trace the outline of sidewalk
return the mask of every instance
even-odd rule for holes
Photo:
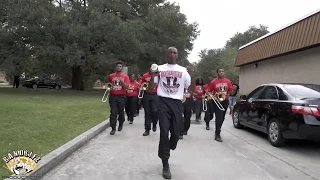
[[[144,129],[144,116],[142,110],[139,117],[136,117],[134,123],[130,125],[127,120],[122,131],[118,132],[113,136],[109,135],[110,129],[109,128],[69,157],[57,167],[43,177],[42,179],[49,180],[86,180],[90,179],[97,180],[162,180],[162,166],[161,161],[157,155],[159,139],[159,129],[155,132],[150,132],[150,135],[146,137],[142,136]],[[205,130],[205,122],[202,120],[200,124],[196,123],[192,117],[191,127],[188,134],[184,139],[179,141],[177,149],[171,152],[171,157],[169,161],[172,175],[172,179],[177,180],[230,180],[273,179],[247,159],[240,153],[226,143],[221,143],[214,141],[213,122],[211,122],[211,131]],[[230,121],[230,116],[226,116],[226,121]]]

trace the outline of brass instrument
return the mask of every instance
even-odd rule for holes
[[[221,103],[220,102],[224,101],[226,97],[226,92],[216,92],[218,93],[214,93],[216,94],[214,95],[209,94],[211,98],[220,110],[225,111],[225,110]]]
[[[186,100],[186,96],[188,92],[188,89],[185,89],[185,91],[182,101],[183,104]]]
[[[150,68],[150,71],[153,72],[158,72],[158,65],[156,64],[152,64]]]
[[[106,86],[106,90],[102,98],[102,102],[107,102],[107,101],[109,97],[109,93],[112,89],[113,88],[113,84],[111,83],[107,83]]]
[[[203,111],[207,111],[207,106],[208,108],[207,104],[207,100],[208,102],[210,100],[210,96],[206,94],[202,96],[202,99]]]
[[[143,82],[145,83],[142,83],[140,88],[139,91],[138,98],[141,99],[143,98],[144,94],[144,93],[147,89],[149,84],[148,82]]]
[[[225,100],[226,98],[226,93],[224,92],[218,92],[217,94],[216,92],[217,99],[221,102]]]

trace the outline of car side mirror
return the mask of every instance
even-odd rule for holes
[[[240,98],[242,100],[247,100],[247,96],[245,95],[241,95]]]

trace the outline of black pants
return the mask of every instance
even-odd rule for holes
[[[13,88],[15,87],[18,88],[19,86],[19,82],[20,84],[19,79],[17,76],[14,77]]]
[[[213,102],[214,104],[213,100],[209,100],[208,102],[207,100],[207,111],[205,111],[205,115],[204,120],[207,124],[207,126],[212,119],[213,119],[214,107]]]
[[[162,159],[169,159],[170,155],[170,149],[175,150],[177,146],[177,144],[179,140],[179,135],[181,131],[183,122],[182,114],[183,112],[183,106],[181,100],[177,100],[168,98],[159,97],[159,115],[160,135],[160,139],[158,151],[158,156]],[[171,135],[169,140],[169,131]]]
[[[187,98],[185,102],[183,104],[183,119],[184,121],[182,131],[181,130],[180,135],[183,135],[183,132],[188,132],[189,128],[190,128],[190,124],[192,113],[193,102],[194,102],[192,98]]]
[[[229,104],[229,101],[227,100],[220,102],[224,109],[225,109],[224,111],[220,110],[214,102],[213,103],[213,107],[215,114],[216,118],[215,125],[215,134],[220,134],[222,125],[224,121],[226,112]]]
[[[126,105],[125,106],[125,110],[128,117],[129,121],[133,121],[136,110],[137,104],[137,97],[127,97]]]
[[[154,92],[153,94],[147,93],[145,91],[143,99],[143,105],[145,113],[145,130],[149,131],[150,129],[151,131],[151,123],[155,126],[157,125],[158,119],[159,101],[159,97]]]
[[[193,101],[192,106],[192,113],[195,113],[195,101]]]
[[[201,119],[201,114],[203,109],[202,104],[202,99],[198,98],[200,99],[197,98],[195,102],[195,109],[196,119],[199,120]]]
[[[142,107],[142,103],[143,105],[142,99],[137,98],[137,103],[136,108],[137,106],[136,110],[136,114],[139,115],[139,112]]]
[[[126,96],[124,96],[110,95],[109,100],[110,108],[110,126],[113,128],[115,128],[117,123],[117,117],[119,114],[118,120],[120,125],[121,124],[125,121],[124,111],[126,100],[127,99]]]

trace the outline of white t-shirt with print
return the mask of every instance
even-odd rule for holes
[[[157,95],[161,97],[165,97],[173,99],[182,100],[184,95],[184,89],[189,87],[191,83],[191,78],[186,68],[181,66],[177,64],[163,64],[158,67],[160,74],[159,72],[160,82],[158,76],[154,78],[154,83],[158,84]]]

